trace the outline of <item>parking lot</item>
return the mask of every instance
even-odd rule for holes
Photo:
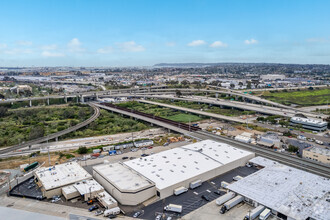
[[[220,195],[213,193],[219,189],[220,189],[221,181],[232,182],[234,177],[238,175],[243,177],[248,175],[257,171],[257,169],[253,167],[250,168],[246,167],[240,167],[231,171],[205,182],[199,187],[193,190],[189,190],[185,193],[178,196],[171,196],[167,198],[152,204],[143,208],[139,207],[133,210],[129,207],[122,206],[121,208],[126,211],[127,215],[131,216],[137,211],[143,210],[144,213],[138,218],[147,219],[155,219],[155,216],[160,213],[161,215],[163,212],[163,207],[169,204],[173,204],[182,205],[183,209],[182,213],[177,217],[181,217],[193,211],[214,200],[227,192],[221,191]],[[202,195],[206,195],[211,201],[207,201],[201,198]],[[166,213],[170,215],[176,216],[175,214],[171,213]]]
[[[35,199],[40,198],[42,197],[42,193],[40,189],[35,183],[33,180],[33,177],[32,177],[27,180],[21,183],[20,183],[16,186],[10,191],[10,195],[15,196],[31,198]]]

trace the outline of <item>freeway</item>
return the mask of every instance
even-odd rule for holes
[[[159,121],[153,118],[139,115],[132,112],[126,111],[119,109],[106,106],[105,105],[95,104],[95,106],[109,110],[124,115],[142,120],[182,134],[188,136],[201,140],[211,139],[217,141],[229,144],[238,148],[246,149],[253,152],[257,155],[272,159],[281,163],[300,169],[319,175],[330,178],[330,166],[305,159],[273,151],[273,150],[250,144],[239,142],[235,140],[217,135],[204,131],[197,131],[191,132],[172,125],[165,122]]]
[[[92,104],[88,104],[93,108],[94,112],[94,114],[88,119],[74,126],[68,128],[64,130],[60,131],[56,133],[51,134],[47,136],[36,139],[20,144],[5,148],[5,149],[0,150],[0,154],[8,153],[9,152],[23,148],[28,147],[32,145],[38,144],[46,141],[49,140],[57,138],[61,136],[77,130],[89,124],[98,118],[100,114],[100,109],[96,106]]]
[[[193,102],[204,103],[208,104],[213,105],[225,106],[244,110],[253,111],[269,115],[279,115],[285,117],[289,117],[289,118],[294,116],[301,111],[297,110],[285,109],[267,106],[263,106],[255,104],[241,102],[235,101],[210,98],[196,96],[192,96],[178,97],[167,95],[135,95],[135,97],[148,98],[168,99]],[[303,114],[311,118],[317,118],[315,114],[311,113],[306,113],[304,112]]]

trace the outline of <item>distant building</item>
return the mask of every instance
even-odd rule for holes
[[[311,130],[319,131],[323,131],[327,129],[327,127],[328,123],[324,121],[320,120],[311,119],[299,117],[292,117],[290,120],[290,124],[294,126],[298,126],[300,125],[304,128]]]
[[[281,140],[278,136],[278,134],[271,132],[267,132],[261,136],[259,141],[256,142],[260,145],[262,145],[268,147],[280,148],[281,146]]]
[[[28,85],[18,85],[14,87],[13,86],[10,90],[12,91],[10,92],[16,92],[18,94],[21,92],[30,91],[32,94],[32,87]]]
[[[264,81],[269,81],[284,80],[286,78],[285,75],[275,74],[267,74],[265,75],[261,75],[260,78]]]
[[[330,164],[330,150],[328,149],[313,146],[308,148],[307,148],[303,150],[303,157],[309,159],[323,163],[328,164]]]

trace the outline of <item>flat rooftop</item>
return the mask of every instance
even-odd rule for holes
[[[315,219],[324,220],[329,219],[330,213],[329,205],[330,193],[329,195],[330,185],[329,179],[300,170],[279,163],[262,157],[256,157],[249,161],[251,162],[264,167],[264,168],[228,186],[229,190],[233,191],[237,193],[253,200],[267,207],[275,210],[285,215],[298,220],[304,220],[310,217]]]
[[[243,158],[247,156],[253,156],[253,153],[236,148],[226,144],[208,140],[203,141],[165,151],[145,157],[132,160],[125,162],[125,164],[143,175],[155,183],[157,188],[161,190],[175,184],[186,180],[220,167],[226,164]]]
[[[153,183],[142,175],[137,172],[124,164],[120,163],[115,163],[111,164],[105,164],[93,167],[94,172],[96,172],[99,174],[108,181],[110,182],[122,191],[134,191],[152,186],[154,186],[154,183]]]
[[[113,204],[117,204],[117,202],[110,194],[105,191],[102,192],[98,194],[98,198],[106,203],[107,206],[109,206]]]
[[[291,121],[298,123],[304,123],[318,125],[323,125],[323,126],[327,125],[327,122],[320,120],[306,118],[298,117],[293,117],[292,116]]]
[[[93,179],[87,179],[89,180],[84,180],[76,183],[73,185],[81,195],[83,195],[87,193],[90,193],[100,191],[105,189],[98,183],[98,182]]]
[[[51,189],[60,187],[75,183],[83,180],[92,178],[93,177],[78,164],[79,163],[74,162],[71,162],[67,163],[61,164],[46,168],[42,168],[38,169],[35,174],[38,178],[39,180],[42,184],[46,191]]]
[[[305,149],[304,150],[319,154],[327,156],[330,156],[330,150],[328,149],[317,147],[313,146]]]

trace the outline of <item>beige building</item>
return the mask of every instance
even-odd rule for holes
[[[93,167],[93,176],[117,201],[124,205],[137,205],[147,200],[152,197],[156,194],[155,184],[151,181],[146,178],[141,174],[135,171],[122,163],[115,163],[113,164],[105,164],[98,166]]]
[[[301,155],[305,158],[320,162],[326,164],[330,164],[330,150],[328,149],[313,146],[308,148],[307,148],[303,150],[303,155]]]
[[[44,197],[51,198],[55,195],[62,195],[62,188],[84,180],[90,179],[93,177],[89,173],[82,168],[78,163],[74,162],[71,162],[62,164],[46,168],[41,168],[36,171],[34,175],[37,183],[40,188],[42,192]]]

